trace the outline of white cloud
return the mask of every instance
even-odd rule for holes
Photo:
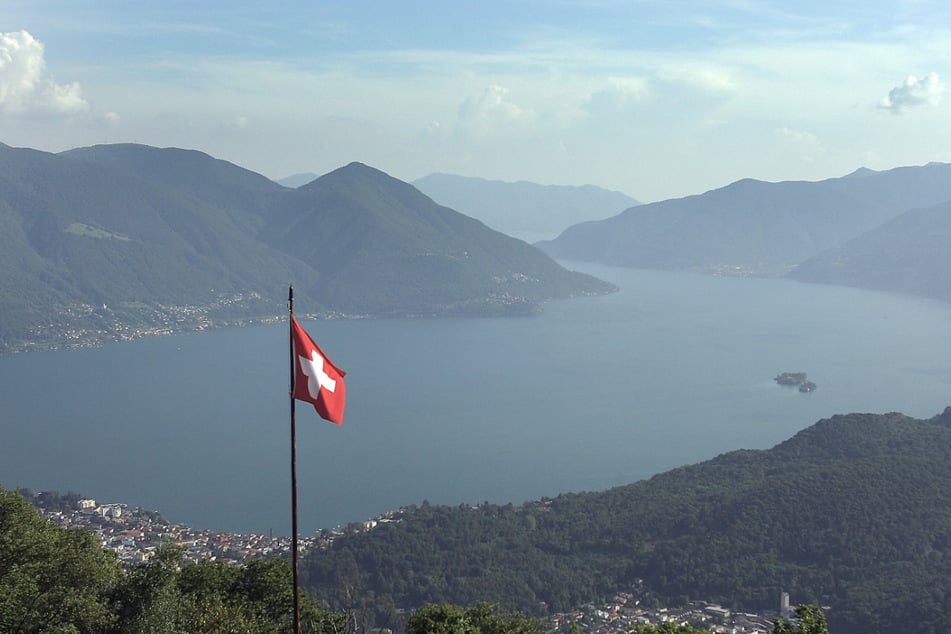
[[[736,87],[735,71],[725,67],[708,64],[700,64],[693,62],[682,62],[660,69],[659,74],[660,78],[670,82],[694,87],[703,91],[707,91],[716,93],[733,91]]]
[[[903,84],[891,89],[888,95],[880,103],[880,107],[888,110],[895,114],[899,114],[908,108],[923,105],[938,105],[945,89],[938,75],[933,72],[920,79],[913,75],[908,75]]]
[[[58,84],[47,76],[44,57],[44,45],[25,31],[0,33],[0,113],[16,115],[70,115],[89,111],[89,104],[81,96],[79,83]]]
[[[800,161],[807,163],[813,163],[819,159],[825,152],[825,151],[818,137],[812,133],[783,127],[779,129],[780,136],[790,142],[791,146],[797,151]]]
[[[787,127],[780,128],[780,133],[783,137],[799,143],[811,146],[820,146],[819,140],[815,134],[791,129]]]
[[[535,120],[533,111],[522,108],[507,98],[509,90],[504,87],[496,84],[488,87],[480,95],[467,98],[460,106],[458,116],[457,131],[467,136],[486,138],[511,135],[515,131]]]
[[[439,140],[443,137],[443,133],[441,123],[437,120],[431,120],[420,133],[420,136],[425,139],[434,140]]]
[[[649,93],[646,81],[638,78],[625,78],[609,77],[605,87],[591,94],[586,102],[586,109],[589,114],[595,115],[612,114],[625,111],[646,98]]]

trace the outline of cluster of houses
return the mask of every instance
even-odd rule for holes
[[[685,607],[673,608],[649,606],[645,599],[648,593],[641,580],[628,591],[619,593],[603,605],[589,604],[574,612],[555,615],[550,620],[551,627],[558,632],[576,632],[588,634],[623,634],[640,625],[660,625],[664,623],[689,626],[718,634],[767,634],[773,630],[773,619],[779,617],[794,621],[794,612],[790,606],[788,593],[781,593],[777,612],[765,614],[737,613],[716,604],[696,600]]]
[[[272,323],[283,319],[282,315],[259,318],[226,318],[218,317],[212,318],[212,314],[226,314],[232,311],[239,316],[242,312],[241,305],[262,300],[260,294],[251,292],[220,296],[203,305],[175,305],[157,304],[139,306],[139,324],[134,326],[120,320],[107,304],[97,305],[78,303],[69,305],[50,317],[48,322],[32,327],[28,332],[28,340],[14,343],[10,350],[18,352],[40,349],[70,349],[95,347],[109,341],[130,341],[146,337],[153,337],[188,331],[198,331],[221,325],[240,326],[253,324]],[[97,314],[97,327],[79,327],[72,325],[77,319],[81,320]]]
[[[103,547],[116,552],[121,562],[130,565],[148,560],[163,543],[172,543],[183,547],[186,562],[208,559],[238,564],[257,558],[291,554],[291,538],[286,536],[270,536],[198,530],[166,522],[157,513],[140,509],[130,509],[124,504],[97,504],[94,499],[82,499],[75,510],[45,513],[46,517],[65,528],[84,528],[97,537]],[[331,540],[335,536],[331,533],[321,537],[299,538],[300,549],[310,548],[321,540]]]

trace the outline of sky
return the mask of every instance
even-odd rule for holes
[[[926,0],[796,1],[686,0],[274,1],[1,0],[0,5],[0,143],[52,152],[96,144],[129,142],[199,150],[276,179],[303,172],[324,173],[358,160],[408,182],[436,171],[492,179],[566,185],[591,184],[623,192],[645,202],[698,194],[746,177],[770,181],[836,178],[862,167],[879,170],[951,159],[951,3]]]

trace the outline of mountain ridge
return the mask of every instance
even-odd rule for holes
[[[541,281],[555,272],[557,264],[535,249],[522,249],[522,242],[493,230],[476,220],[438,204],[409,184],[359,162],[349,163],[287,194],[286,217],[276,213],[261,238],[316,268],[330,273],[316,283],[313,293],[351,313],[363,306],[378,314],[388,310],[412,314],[417,306],[426,306],[425,295],[432,294],[443,297],[449,312],[478,309],[478,303],[491,312],[499,302],[512,306],[542,299],[548,292]],[[355,289],[366,287],[368,278],[376,277],[378,286],[396,285],[409,270],[430,281],[427,287],[404,288],[405,295],[398,299],[373,297],[366,294],[354,301]],[[320,236],[302,241],[301,222],[321,227]],[[553,291],[555,296],[570,294],[568,286],[561,286]],[[568,274],[580,284],[587,276]],[[359,242],[345,242],[356,234],[362,238]],[[491,241],[476,240],[478,236],[491,236]],[[389,306],[379,303],[378,298],[391,302]]]
[[[951,302],[951,256],[946,248],[948,238],[951,234],[951,201],[932,207],[910,210],[836,248],[825,251],[801,263],[787,275],[793,280],[848,286],[911,294]]]
[[[530,242],[554,237],[570,225],[587,220],[604,218],[641,203],[625,194],[591,185],[576,186],[542,185],[526,181],[509,182],[441,173],[434,173],[413,181],[413,185],[438,202],[480,220],[489,226],[510,235]]]
[[[786,181],[773,184],[748,178],[702,194],[637,206],[610,218],[569,227],[554,240],[537,243],[546,253],[561,259],[599,262],[612,265],[725,274],[777,276],[786,274],[797,265],[827,249],[838,247],[910,209],[930,206],[951,200],[951,164],[931,164],[919,167],[902,167],[883,172],[859,171],[844,177],[815,181]]]
[[[329,180],[291,190],[251,171],[194,150],[119,144],[77,148],[57,155],[26,148],[0,147],[0,260],[10,265],[0,272],[0,352],[65,344],[64,331],[81,344],[140,335],[272,319],[281,313],[288,282],[297,286],[300,310],[335,315],[400,316],[532,314],[544,300],[613,290],[612,286],[586,275],[569,272],[532,246],[502,235],[435,203],[410,186],[369,167],[347,166]],[[418,255],[423,252],[470,253],[469,261],[449,267],[421,266]],[[310,241],[334,249],[355,268],[337,267],[332,276],[314,267],[331,263],[306,245]],[[289,234],[290,222],[302,244],[294,248],[272,237]],[[341,203],[315,216],[313,206],[316,199]],[[334,222],[333,245],[322,239]],[[303,214],[295,224],[287,209]]]
[[[306,583],[333,605],[369,596],[360,606],[385,621],[393,608],[409,609],[428,602],[500,601],[505,607],[537,614],[565,611],[612,594],[642,580],[658,596],[673,602],[701,597],[738,610],[771,608],[783,590],[806,602],[829,606],[830,630],[845,634],[871,634],[898,631],[914,634],[943,632],[947,619],[943,595],[951,589],[951,565],[943,555],[951,539],[947,519],[951,515],[951,408],[926,421],[896,413],[836,415],[822,420],[768,450],[734,450],[704,462],[675,469],[642,481],[601,492],[564,494],[518,506],[411,506],[399,522],[339,538],[329,550],[309,552],[304,565]]]

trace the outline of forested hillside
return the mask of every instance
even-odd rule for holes
[[[296,287],[299,311],[354,316],[509,315],[535,313],[544,300],[611,291],[614,287],[586,275],[569,272],[535,248],[432,201],[411,186],[366,166],[354,163],[294,191],[255,173],[196,151],[125,144],[96,146],[57,154],[0,146],[0,351],[73,345],[273,318],[282,313],[289,283]]]
[[[802,281],[868,288],[919,295],[951,302],[951,252],[947,247],[951,229],[951,201],[936,206],[908,211],[879,227],[857,237],[840,247],[826,251],[802,263],[789,273],[789,277]]]
[[[830,629],[838,634],[901,632],[908,634],[945,632],[948,624],[946,596],[951,596],[951,562],[947,557],[951,536],[951,410],[931,420],[915,420],[899,414],[851,414],[823,420],[770,450],[736,451],[697,465],[676,469],[645,481],[599,493],[567,494],[518,507],[489,505],[452,507],[428,505],[407,509],[403,520],[339,539],[330,550],[309,553],[304,577],[318,595],[332,598],[336,607],[353,602],[385,619],[393,609],[410,609],[431,601],[466,604],[479,600],[499,601],[504,607],[539,614],[561,611],[604,596],[641,578],[665,599],[703,598],[736,608],[760,609],[772,606],[782,590],[800,599],[829,607]]]
[[[525,314],[533,312],[545,298],[609,292],[614,287],[586,275],[565,270],[547,255],[521,241],[490,229],[479,221],[439,205],[413,187],[364,164],[351,163],[282,196],[259,235],[264,242],[321,272],[303,291],[343,313],[382,316],[481,315]]]
[[[579,224],[567,229],[557,239],[539,244],[546,252],[561,259],[598,262],[618,266],[740,275],[782,275],[806,259],[843,244],[911,209],[927,207],[951,200],[951,164],[933,164],[899,168],[882,172],[860,170],[847,176],[814,182],[792,181],[773,183],[747,179],[698,195],[641,205],[604,220]]]

